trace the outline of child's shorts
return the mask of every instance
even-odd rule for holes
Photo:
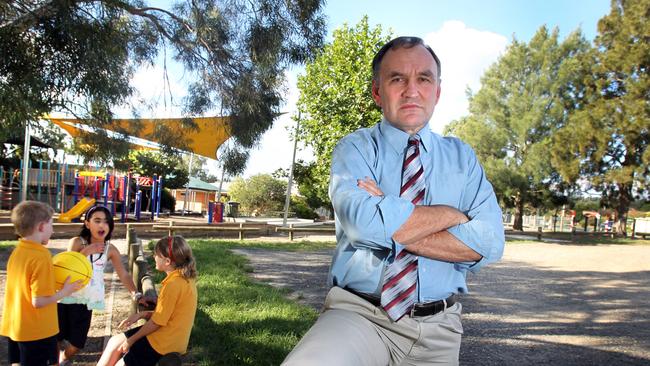
[[[83,349],[87,339],[92,317],[92,311],[87,308],[85,304],[62,304],[57,304],[59,327],[59,333],[57,337],[58,341],[67,340],[70,344],[79,349]]]
[[[123,358],[124,362],[126,366],[155,366],[162,356],[152,348],[147,338],[148,337],[142,337],[132,345]],[[137,327],[124,332],[127,338],[136,333],[141,327]]]
[[[58,360],[59,352],[57,346],[57,342],[56,335],[48,338],[32,341],[20,342],[14,341],[8,338],[8,358],[9,364],[19,363],[22,366],[35,366],[58,365]]]

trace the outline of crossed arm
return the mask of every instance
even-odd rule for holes
[[[417,255],[448,262],[463,262],[480,260],[482,256],[459,240],[445,229],[470,221],[463,213],[452,207],[443,205],[433,205],[431,206],[417,206],[407,220],[392,236],[394,240],[405,246],[406,250]],[[373,196],[383,196],[383,193],[374,180],[367,177],[357,181],[357,185]]]

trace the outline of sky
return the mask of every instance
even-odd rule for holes
[[[466,88],[476,91],[480,90],[480,77],[489,66],[494,63],[513,39],[528,42],[542,24],[551,29],[558,27],[561,39],[579,28],[588,40],[592,40],[597,35],[597,21],[610,11],[610,0],[399,0],[327,0],[323,11],[328,18],[327,41],[331,41],[333,31],[346,23],[353,27],[367,14],[371,28],[379,24],[386,31],[390,30],[393,36],[419,36],[434,49],[441,60],[442,70],[442,93],[430,125],[435,132],[441,132],[446,124],[467,114]],[[286,169],[290,168],[294,144],[289,130],[295,128],[295,122],[291,118],[296,112],[295,104],[299,93],[296,87],[297,76],[304,73],[303,67],[292,67],[286,74],[288,94],[281,110],[286,113],[276,120],[273,127],[263,135],[258,148],[252,150],[244,177],[262,173],[271,173],[279,168]],[[171,77],[168,86],[162,84],[162,66],[142,70],[136,74],[133,83],[144,100],[162,100],[163,90],[168,87],[177,102],[183,96],[182,81]],[[175,112],[171,107],[158,106],[150,111],[152,117],[173,117]],[[309,161],[313,157],[311,149],[299,145],[297,158]],[[214,174],[218,173],[218,162],[210,161],[207,168]]]

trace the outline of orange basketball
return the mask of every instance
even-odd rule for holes
[[[83,285],[82,288],[88,284],[92,276],[92,267],[88,259],[82,253],[71,251],[67,251],[56,254],[52,259],[54,268],[54,274],[57,290],[61,289],[67,277],[70,276],[70,282],[82,281]]]

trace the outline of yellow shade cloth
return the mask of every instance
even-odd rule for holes
[[[197,125],[198,130],[188,129],[184,132],[186,141],[184,141],[193,153],[212,159],[216,159],[217,148],[230,137],[229,121],[229,117],[198,117],[190,119]],[[177,130],[182,128],[182,121],[187,120],[180,118],[165,118],[161,119],[113,119],[113,125],[115,129],[123,129],[131,132],[133,129],[129,127],[133,124],[138,124],[143,127],[131,136],[136,137],[144,140],[161,143],[152,137],[155,127],[161,124],[172,130]],[[82,129],[81,125],[87,125],[86,121],[81,119],[46,117],[50,121],[63,129],[73,137],[79,136]],[[186,149],[180,144],[172,147],[180,149]],[[114,131],[109,125],[106,130]]]

